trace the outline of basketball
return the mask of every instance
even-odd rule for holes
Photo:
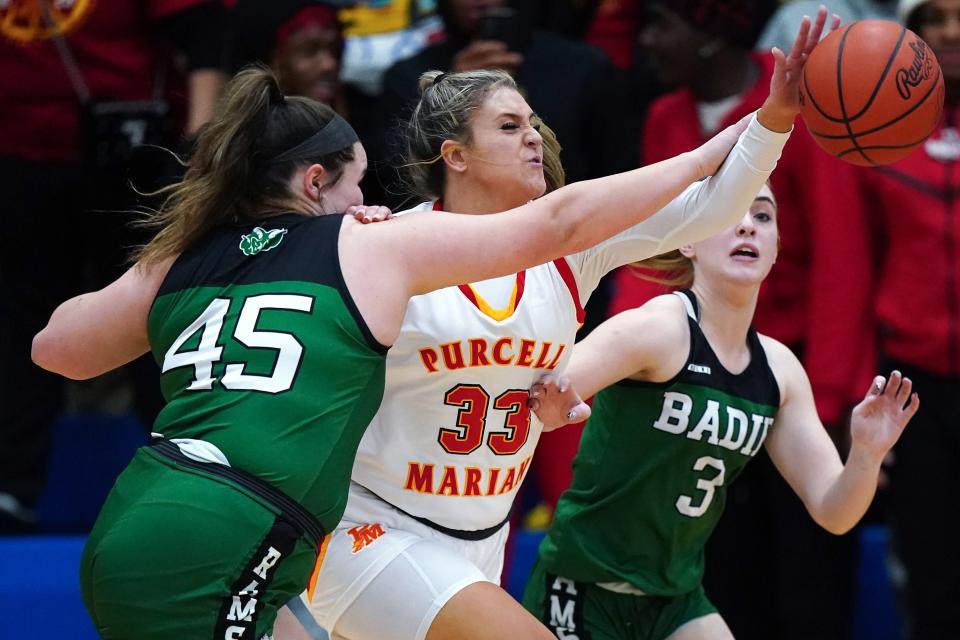
[[[906,157],[932,133],[940,117],[944,100],[944,83],[939,65],[931,49],[916,34],[897,23],[881,20],[863,20],[841,27],[822,40],[811,53],[801,77],[801,115],[811,135],[825,151],[853,164],[864,166],[886,165]]]

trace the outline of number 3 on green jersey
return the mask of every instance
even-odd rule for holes
[[[725,466],[723,460],[709,456],[704,456],[697,459],[692,469],[698,472],[702,471],[707,467],[712,467],[719,472],[710,479],[698,478],[696,485],[697,489],[704,492],[699,505],[693,506],[694,499],[686,495],[680,495],[676,502],[676,508],[683,515],[690,517],[701,517],[708,509],[717,488],[722,486],[725,478]]]

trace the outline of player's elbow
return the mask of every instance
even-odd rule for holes
[[[85,380],[93,377],[98,374],[90,368],[85,358],[77,357],[49,327],[41,331],[33,338],[31,350],[31,359],[38,366],[46,370],[74,380]]]
[[[828,532],[837,536],[841,536],[849,532],[854,527],[853,523],[821,523],[821,526]]]
[[[857,520],[852,520],[844,514],[831,514],[817,513],[810,509],[810,514],[816,523],[822,528],[833,535],[840,536],[849,532],[856,524]]]

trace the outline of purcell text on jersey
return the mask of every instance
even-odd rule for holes
[[[428,373],[437,373],[440,369],[455,370],[467,367],[485,367],[490,365],[529,367],[536,369],[552,370],[557,367],[566,348],[566,344],[522,338],[504,337],[493,341],[482,338],[473,338],[441,344],[436,347],[427,347],[419,349],[421,362]]]

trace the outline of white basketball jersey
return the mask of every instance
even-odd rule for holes
[[[602,276],[614,269],[707,237],[740,220],[774,167],[788,135],[767,131],[754,119],[715,177],[695,183],[649,219],[587,250],[509,277],[514,287],[507,306],[493,309],[473,285],[449,287],[410,299],[398,339],[388,353],[384,397],[379,410],[362,439],[353,470],[353,480],[386,501],[412,515],[454,530],[475,531],[496,526],[507,517],[513,500],[528,471],[543,426],[526,407],[528,387],[544,372],[563,371],[571,354],[576,331],[583,318],[582,307]],[[425,203],[414,210],[429,210],[433,203]]]
[[[353,480],[388,502],[413,515],[456,530],[478,530],[493,526],[506,519],[514,498],[527,472],[543,426],[527,408],[528,388],[542,373],[565,369],[583,313],[569,262],[564,258],[502,279],[513,287],[507,306],[495,309],[472,284],[449,287],[410,299],[399,337],[388,352],[384,398],[362,440],[353,470]]]

